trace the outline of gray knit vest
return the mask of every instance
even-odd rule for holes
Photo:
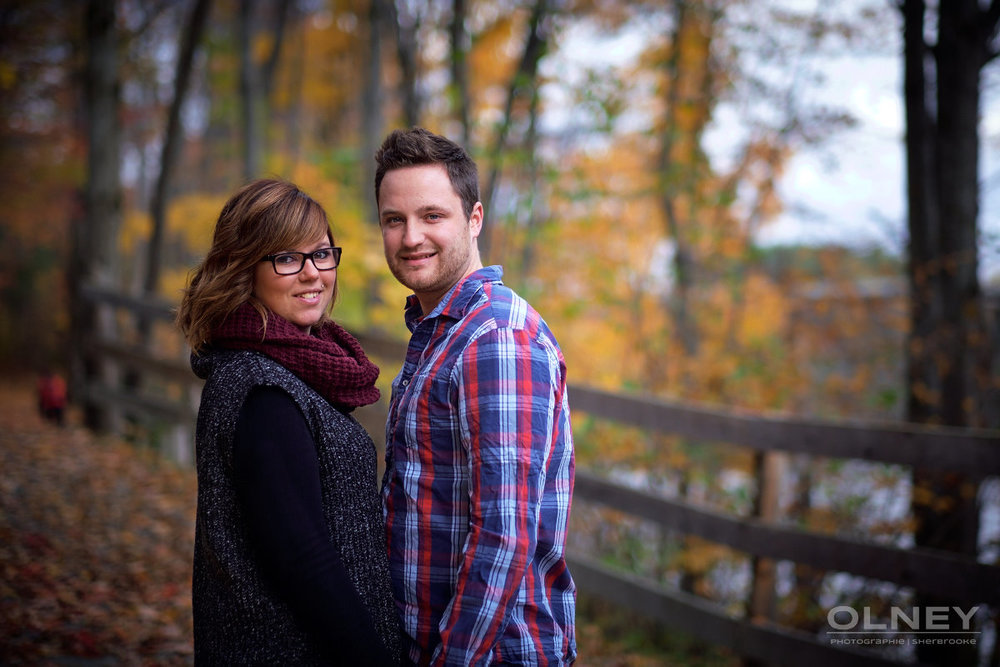
[[[197,664],[254,665],[307,665],[326,664],[296,624],[287,605],[275,596],[251,554],[246,527],[238,507],[233,478],[233,437],[240,409],[253,386],[276,386],[286,391],[298,405],[316,442],[325,520],[349,576],[391,655],[399,656],[398,622],[391,593],[382,511],[376,485],[376,450],[370,437],[355,419],[338,411],[299,378],[270,358],[251,351],[209,351],[191,360],[195,373],[206,380],[199,409],[196,437],[198,492],[193,582],[193,608],[195,657]]]

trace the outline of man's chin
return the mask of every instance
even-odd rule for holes
[[[421,268],[410,269],[400,268],[393,268],[392,273],[399,283],[411,290],[418,292],[425,290],[430,281],[429,272]]]

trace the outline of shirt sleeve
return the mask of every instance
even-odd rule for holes
[[[346,572],[323,517],[319,467],[314,440],[297,405],[285,391],[272,387],[257,387],[250,392],[241,409],[235,430],[234,459],[236,491],[252,543],[260,555],[263,572],[309,635],[331,659],[362,665],[388,665],[392,663],[367,611]]]
[[[466,349],[456,368],[457,406],[462,442],[468,453],[469,495],[469,530],[459,566],[455,594],[446,609],[440,625],[441,643],[431,661],[437,665],[471,665],[488,664],[510,618],[518,591],[522,586],[537,544],[541,492],[544,487],[546,462],[551,452],[560,368],[558,356],[523,330],[500,329],[481,336]]]

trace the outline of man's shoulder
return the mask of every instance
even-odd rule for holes
[[[476,332],[470,337],[475,338],[491,332],[513,331],[532,340],[558,347],[554,336],[544,319],[530,303],[511,288],[499,282],[484,283],[482,295],[462,320],[462,328]]]
[[[480,297],[469,311],[465,319],[481,322],[493,321],[498,328],[508,328],[517,329],[524,328],[533,322],[542,320],[540,316],[528,302],[511,288],[500,282],[483,283],[483,289]]]

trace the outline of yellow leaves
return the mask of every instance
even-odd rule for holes
[[[205,252],[209,246],[217,217],[226,199],[225,195],[208,195],[201,193],[194,193],[175,198],[169,203],[166,222],[168,235],[180,238],[191,252],[198,254]],[[149,239],[152,229],[152,222],[149,212],[144,210],[128,209],[125,214],[119,236],[119,247],[123,255],[132,254]]]
[[[17,66],[7,61],[0,61],[0,90],[9,90],[13,88],[17,79]]]
[[[166,299],[171,302],[179,302],[182,293],[187,286],[193,268],[182,268],[175,268],[165,269],[160,276],[159,289],[160,294]]]
[[[312,108],[332,110],[341,108],[358,89],[351,83],[357,79],[354,68],[355,54],[364,53],[357,46],[358,40],[364,37],[357,29],[357,18],[345,13],[335,12],[331,15],[317,15],[308,21],[301,36],[301,44],[293,40],[286,46],[297,51],[301,48],[301,58],[286,58],[283,76],[301,81],[302,102]],[[300,68],[300,72],[291,71],[292,66]]]
[[[127,256],[135,252],[140,244],[148,240],[151,234],[152,226],[151,218],[148,212],[131,209],[125,213],[119,235],[119,248],[123,256]]]
[[[488,105],[499,109],[505,101],[504,94],[516,69],[520,53],[523,48],[525,16],[521,13],[508,13],[499,17],[483,30],[477,33],[468,57],[469,67],[476,75],[470,78],[472,100],[485,100]]]
[[[836,534],[841,527],[844,519],[842,514],[838,509],[827,507],[810,507],[807,512],[805,524],[812,532],[823,534]]]
[[[744,311],[740,328],[740,335],[743,343],[753,343],[785,332],[785,320],[788,315],[788,304],[781,290],[769,280],[760,275],[747,276],[745,287],[744,299],[748,306]]]
[[[217,218],[226,199],[227,195],[207,195],[200,192],[174,198],[170,203],[167,215],[167,229],[169,234],[179,236],[187,248],[197,253],[204,253],[209,247]]]
[[[677,561],[677,565],[688,574],[698,577],[702,577],[709,573],[719,561],[732,557],[734,552],[725,546],[692,536],[684,539],[686,549],[680,552]],[[705,595],[711,591],[699,591]]]

